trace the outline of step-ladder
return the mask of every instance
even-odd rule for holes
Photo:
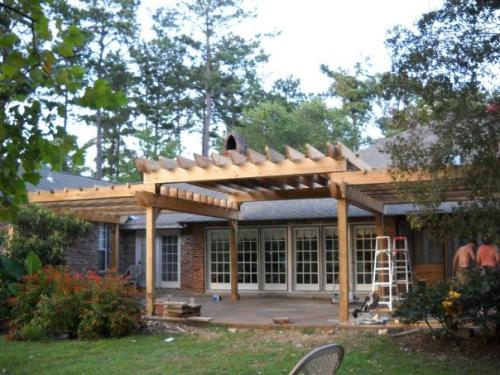
[[[397,287],[394,281],[394,268],[392,252],[391,240],[389,236],[377,236],[376,241],[375,252],[373,262],[372,289],[372,294],[378,293],[379,299],[378,304],[387,306],[391,311],[393,307],[394,294],[397,294]]]
[[[392,246],[393,273],[394,271],[393,279],[397,286],[397,294],[407,294],[410,290],[413,284],[413,270],[411,262],[410,254],[409,254],[407,237],[403,236],[393,237]]]

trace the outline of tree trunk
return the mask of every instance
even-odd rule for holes
[[[100,179],[103,177],[102,166],[103,159],[102,156],[102,113],[100,109],[99,109],[96,114],[96,126],[97,130],[96,141],[96,156],[95,160],[96,164],[96,169],[95,178]]]
[[[207,8],[205,12],[205,59],[205,77],[204,88],[205,92],[204,105],[205,105],[204,112],[202,139],[202,156],[208,156],[210,147],[210,131],[213,107],[213,95],[210,83],[212,66],[211,49],[211,43],[210,36],[211,34],[209,9]]]

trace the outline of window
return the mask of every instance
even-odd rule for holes
[[[97,238],[98,262],[98,270],[103,271],[107,270],[110,266],[110,238],[109,229],[106,224],[101,223],[98,225]]]

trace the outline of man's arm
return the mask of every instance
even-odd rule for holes
[[[476,261],[477,264],[480,265],[481,265],[480,258],[481,250],[480,252],[481,248],[479,248],[477,252]]]

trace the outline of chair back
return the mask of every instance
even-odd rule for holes
[[[297,375],[301,374],[308,375],[333,375],[340,366],[342,360],[344,355],[344,350],[342,346],[337,344],[328,344],[313,350],[303,357],[299,362],[292,370],[289,375]]]
[[[126,274],[128,275],[129,280],[137,280],[140,275],[141,275],[142,271],[141,266],[139,265],[131,265],[127,270]]]

